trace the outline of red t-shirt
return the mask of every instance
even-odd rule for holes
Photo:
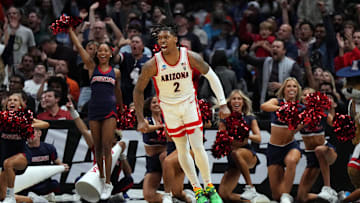
[[[345,67],[351,66],[353,61],[355,60],[359,60],[360,58],[360,51],[356,46],[352,51],[348,52],[346,52],[343,56],[339,56],[335,57],[334,62],[335,70],[336,72],[341,69]]]
[[[61,109],[59,109],[58,113],[54,116],[53,116],[48,112],[46,111],[39,114],[37,118],[41,120],[73,120],[69,112],[67,111],[65,111]]]

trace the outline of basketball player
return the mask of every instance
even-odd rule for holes
[[[227,106],[222,86],[218,78],[214,72],[209,66],[199,55],[184,48],[179,48],[177,45],[178,40],[175,28],[171,26],[161,25],[152,31],[154,32],[152,36],[157,36],[159,46],[161,47],[161,51],[143,65],[141,74],[134,90],[134,100],[138,123],[138,130],[145,133],[150,126],[145,122],[143,114],[144,98],[144,90],[150,79],[153,78],[160,106],[164,117],[165,125],[169,135],[175,143],[177,149],[180,164],[186,175],[190,181],[196,196],[197,202],[201,203],[210,201],[214,203],[222,201],[211,182],[211,179],[208,158],[203,145],[203,141],[202,122],[195,89],[192,80],[193,68],[195,68],[209,80],[210,85],[218,100],[220,118],[224,118],[231,114]],[[189,141],[194,154],[196,164],[200,171],[205,185],[205,191],[201,186],[197,177],[194,163],[189,151],[190,151]]]

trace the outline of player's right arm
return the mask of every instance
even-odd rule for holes
[[[137,130],[143,132],[144,134],[147,130],[149,126],[144,120],[143,110],[144,102],[144,90],[148,84],[151,77],[155,76],[157,72],[157,70],[155,58],[152,58],[144,64],[142,68],[141,73],[135,86],[133,94],[133,98],[136,111],[135,110],[136,113],[138,124]]]

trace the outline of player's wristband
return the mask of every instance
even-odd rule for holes
[[[74,120],[77,118],[79,118],[79,113],[72,107],[69,112],[70,112],[71,116]]]

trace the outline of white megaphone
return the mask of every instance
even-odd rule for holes
[[[81,177],[75,185],[76,192],[84,199],[89,202],[97,202],[100,200],[100,196],[103,188],[100,178],[99,170],[97,165],[94,165],[86,174]],[[117,143],[112,149],[112,163],[111,170],[112,172],[119,157],[121,152],[121,148],[119,144]]]
[[[26,173],[16,176],[14,186],[14,192],[16,193],[28,188],[49,178],[59,173],[61,173],[65,171],[65,167],[62,165],[49,165],[45,166],[28,166],[25,172]]]

